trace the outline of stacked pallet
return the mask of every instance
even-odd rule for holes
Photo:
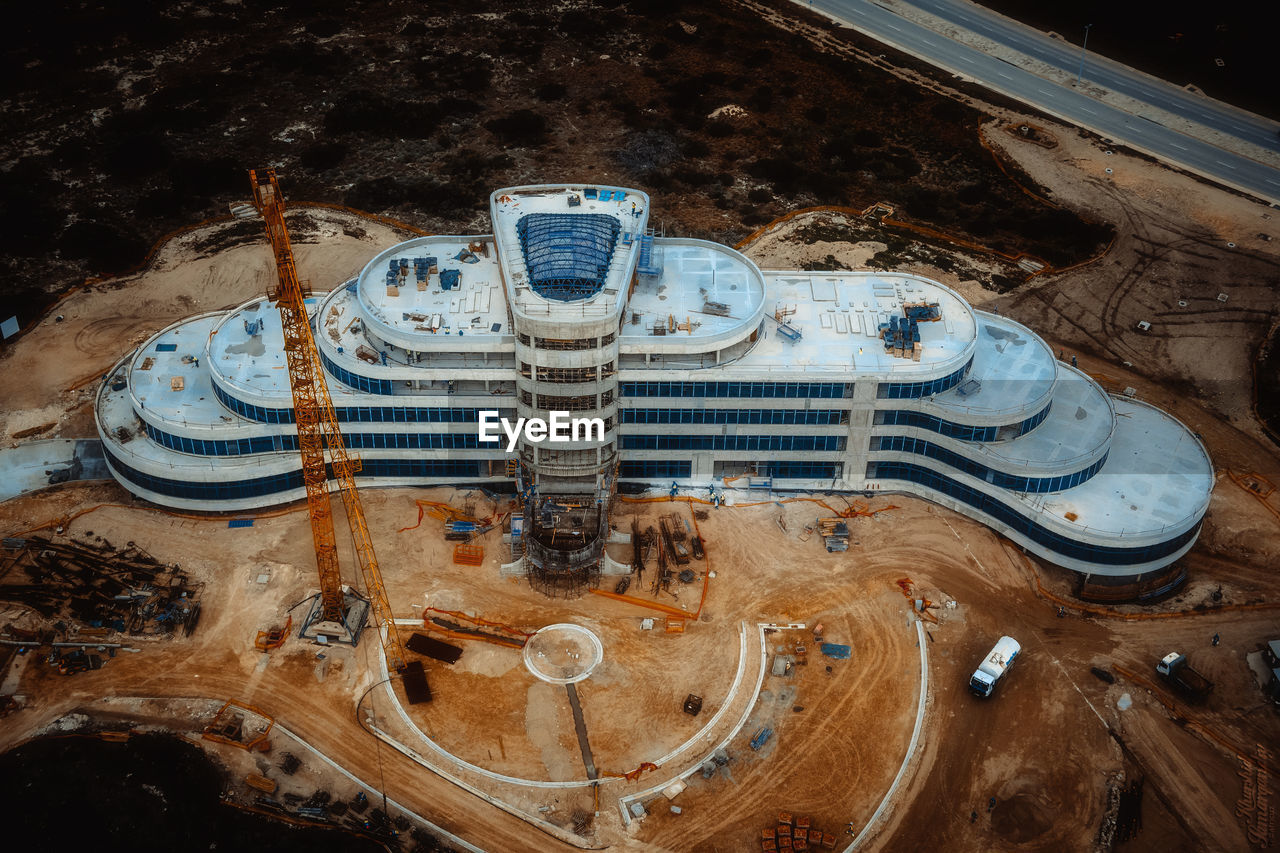
[[[824,544],[828,552],[842,552],[848,550],[849,536],[849,531],[847,523],[844,519],[836,517],[818,518],[816,522],[818,532],[824,537]]]

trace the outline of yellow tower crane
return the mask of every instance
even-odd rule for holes
[[[255,171],[250,172],[255,206],[263,219],[275,257],[278,276],[277,288],[270,296],[280,311],[304,480],[320,582],[320,621],[309,626],[314,633],[354,642],[360,626],[348,627],[348,606],[342,586],[326,467],[326,449],[333,474],[339,485],[354,545],[390,670],[403,672],[407,659],[392,616],[354,478],[361,463],[349,455],[343,441],[310,326],[306,303],[309,291],[299,282],[284,216],[285,204],[273,169],[261,181]]]

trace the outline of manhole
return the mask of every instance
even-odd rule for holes
[[[534,676],[544,681],[555,684],[571,684],[586,679],[603,658],[602,644],[595,634],[582,626],[566,623],[557,623],[543,628],[536,632],[525,645],[522,653],[525,665]]]

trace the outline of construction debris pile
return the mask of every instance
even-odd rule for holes
[[[55,542],[49,539],[32,537],[3,540],[0,559],[0,600],[26,606],[49,621],[65,623],[60,629],[81,636],[104,636],[112,631],[138,636],[172,636],[180,630],[189,637],[199,621],[202,583],[192,583],[177,564],[163,564],[132,542],[118,549],[100,536],[90,541]]]
[[[846,520],[838,517],[818,518],[816,522],[818,532],[823,536],[825,548],[829,552],[843,552],[848,550],[850,532]]]
[[[810,818],[803,816],[794,816],[791,812],[779,812],[777,825],[762,829],[760,839],[762,853],[774,853],[778,851],[795,851],[835,849],[837,839],[835,835],[812,826]]]
[[[694,533],[688,521],[673,511],[660,517],[658,528],[650,526],[641,533],[637,522],[633,519],[631,540],[632,550],[631,573],[638,579],[642,579],[645,570],[649,564],[656,561],[657,569],[650,583],[650,591],[655,595],[665,592],[672,593],[671,586],[674,579],[686,584],[695,582],[699,574],[687,566],[694,560],[704,560],[705,549],[701,538]],[[624,593],[632,580],[628,575],[620,581],[615,592]]]

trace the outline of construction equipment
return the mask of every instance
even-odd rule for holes
[[[1170,652],[1156,666],[1157,673],[1168,683],[1174,687],[1186,698],[1191,701],[1202,701],[1213,691],[1214,683],[1192,668],[1189,664],[1185,655],[1177,652]]]
[[[994,689],[996,684],[1006,673],[1020,653],[1020,644],[1011,637],[1002,636],[973,674],[970,681],[970,690],[976,695],[983,698],[989,697]]]
[[[771,727],[762,727],[755,733],[750,742],[750,746],[753,751],[757,751],[764,746],[774,733]]]
[[[398,672],[405,668],[406,657],[392,616],[354,478],[360,462],[347,453],[311,330],[306,303],[307,292],[299,281],[284,216],[285,204],[274,170],[268,170],[263,181],[251,170],[254,206],[262,217],[275,257],[279,284],[271,296],[280,313],[305,487],[320,581],[319,608],[314,608],[303,628],[303,634],[356,643],[367,610],[363,601],[344,593],[334,531],[326,465],[326,449],[334,476],[338,481],[355,550],[380,633],[388,666]]]
[[[264,792],[269,795],[274,794],[278,788],[277,783],[270,779],[259,774],[251,773],[244,778],[247,785],[253,788]]]
[[[100,669],[103,661],[99,655],[87,653],[83,650],[77,650],[60,656],[58,662],[58,672],[63,675],[73,675],[87,671]]]
[[[219,710],[201,735],[204,739],[233,746],[251,752],[256,750],[266,752],[271,749],[269,735],[274,725],[274,718],[259,709],[247,704],[228,700]]]
[[[255,648],[264,651],[268,651],[278,648],[283,645],[292,627],[292,616],[290,615],[283,627],[276,627],[263,631],[258,631],[255,642]]]

